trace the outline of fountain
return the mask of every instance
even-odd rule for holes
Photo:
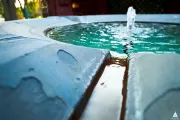
[[[159,118],[166,119],[173,117],[173,113],[177,113],[176,118],[180,115],[180,96],[179,92],[180,84],[179,78],[180,62],[180,15],[139,15],[134,28],[135,14],[135,10],[130,6],[128,14],[128,23],[124,22],[125,15],[113,15],[89,16],[85,16],[53,17],[39,19],[19,21],[11,21],[0,24],[0,91],[0,107],[0,118],[4,120],[55,120],[59,119],[63,120],[67,120],[74,117],[80,117],[81,112],[83,112],[86,104],[95,94],[91,92],[101,93],[95,96],[102,97],[102,100],[94,99],[96,101],[95,108],[91,107],[93,111],[90,117],[109,116],[105,119],[112,116],[126,120],[141,120],[142,117],[145,120],[159,120]],[[111,51],[117,52],[119,56],[124,55],[123,48],[123,41],[133,41],[133,49],[125,51],[131,56],[127,59],[114,59]],[[104,73],[113,73],[113,77],[107,75],[107,81],[98,80],[102,72]],[[106,68],[110,66],[108,62],[114,62],[123,67],[115,66],[118,69],[109,69],[108,72]],[[97,91],[95,87],[99,85],[101,91]],[[105,111],[94,111],[98,107]],[[123,39],[126,34],[129,34],[129,38]],[[110,79],[117,77],[117,82]],[[169,54],[153,54],[155,53],[168,53]],[[114,91],[106,92],[110,88]],[[111,101],[104,96],[105,94],[108,98],[112,98]],[[152,55],[146,52],[153,52]],[[105,72],[102,71],[105,66]],[[125,78],[120,80],[121,76]],[[110,105],[108,109],[107,104]]]
[[[79,24],[79,20],[77,24],[72,25],[60,26],[50,31],[46,32],[46,35],[51,38],[59,41],[77,45],[82,46],[97,48],[101,48],[106,49],[120,53],[130,54],[131,53],[145,52],[162,53],[180,53],[180,43],[179,45],[180,37],[180,26],[176,24],[165,24],[154,22],[155,23],[149,22],[147,21],[151,18],[148,18],[144,17],[144,19],[148,19],[144,22],[139,22],[137,21],[135,25],[136,10],[132,7],[129,7],[127,13],[126,18],[127,16],[127,22],[125,23],[120,21],[120,18],[119,18],[105,22],[103,19],[101,21],[98,16],[93,19],[92,20],[90,16],[78,17],[76,18],[82,18],[80,23]],[[142,18],[140,14],[138,18]],[[110,17],[106,19],[112,19],[110,15]],[[156,19],[157,21],[160,19]]]
[[[126,105],[120,109],[126,113],[121,112],[121,118],[125,120],[153,120],[159,120],[160,116],[164,119],[170,118],[175,111],[173,109],[178,105],[179,98],[179,89],[172,93],[175,99],[171,99],[171,95],[169,93],[169,89],[171,92],[175,85],[179,86],[178,77],[173,77],[179,75],[178,72],[180,67],[179,60],[179,55],[173,54],[176,53],[180,54],[180,16],[172,16],[174,15],[164,17],[163,15],[138,15],[139,17],[135,25],[136,10],[132,7],[128,7],[127,15],[120,16],[103,16],[106,20],[100,17],[94,16],[96,17],[87,16],[85,20],[80,23],[72,25],[62,26],[56,28],[50,31],[48,31],[46,35],[51,38],[59,41],[81,46],[91,47],[96,48],[106,49],[120,53],[120,55],[125,54],[129,56],[127,60],[128,64],[127,69],[127,101],[125,97],[123,98],[126,102]],[[162,98],[161,94],[167,94],[166,90],[168,90],[168,95],[165,100]],[[128,21],[124,23],[123,21],[126,16]],[[168,53],[167,55],[163,54],[159,56],[159,53]],[[153,52],[153,54],[146,53],[148,52]],[[125,113],[125,119],[122,117]],[[171,108],[170,112],[166,111]],[[163,22],[169,23],[165,25]],[[86,20],[89,22],[85,24]],[[108,111],[109,114],[113,113]],[[172,18],[172,21],[168,20]],[[178,20],[174,19],[178,17]],[[138,20],[142,21],[144,22],[139,22]],[[174,104],[168,104],[169,102]],[[165,105],[166,109],[163,109]],[[157,55],[154,53],[158,53]]]
[[[128,8],[127,15],[127,32],[125,38],[126,36],[125,41],[123,47],[123,51],[125,54],[129,54],[127,52],[128,49],[132,49],[133,47],[132,36],[134,28],[136,13],[136,11],[135,10],[132,6]]]
[[[134,28],[135,19],[136,15],[136,11],[133,7],[129,7],[127,13],[127,32],[128,36],[131,36],[132,33]]]

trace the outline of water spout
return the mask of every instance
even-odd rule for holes
[[[136,14],[136,10],[132,7],[129,7],[127,13],[127,31],[126,35],[127,35],[125,43],[125,45],[123,45],[123,52],[126,54],[128,54],[128,49],[132,49],[133,47],[132,33],[133,33],[135,21]]]
[[[129,37],[132,35],[134,27],[135,19],[136,15],[136,11],[132,6],[128,8],[127,15],[127,33]]]

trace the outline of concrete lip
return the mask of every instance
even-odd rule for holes
[[[0,109],[1,113],[0,116],[5,120],[13,119],[17,120],[22,118],[25,120],[31,119],[35,120],[44,119],[42,120],[59,119],[69,119],[73,112],[80,102],[87,90],[91,88],[92,89],[95,84],[97,80],[94,78],[104,63],[104,61],[108,59],[110,55],[108,51],[95,49],[87,48],[65,44],[51,43],[50,42],[36,39],[27,38],[15,39],[8,41],[1,40],[0,49],[1,49],[0,56],[2,56],[0,60],[0,86],[1,91],[0,96],[1,100],[0,104],[1,108]],[[17,112],[11,115],[6,114],[9,112],[13,113],[15,108]],[[3,106],[9,103],[9,107]],[[42,115],[46,110],[46,115],[42,116]],[[56,112],[51,112],[56,110]]]
[[[180,108],[179,99],[180,101],[179,90],[180,84],[179,80],[180,76],[179,72],[180,66],[180,55],[176,54],[163,54],[143,53],[139,53],[135,54],[131,54],[129,64],[128,80],[127,95],[127,102],[126,109],[127,107],[126,116],[126,120],[133,120],[131,119],[138,120],[158,120],[171,119],[174,113],[180,114]]]

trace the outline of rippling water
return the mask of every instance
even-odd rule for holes
[[[90,47],[108,49],[121,53],[125,52],[125,49],[127,53],[147,52],[162,53],[166,52],[171,53],[180,53],[180,25],[165,24],[151,23],[136,23],[135,26],[134,32],[131,38],[127,37],[126,32],[126,25],[125,23],[115,22],[112,22],[108,23],[84,23],[78,24],[59,27],[56,28],[52,30],[47,33],[47,36],[51,38],[59,41],[77,45],[82,46],[86,46]]]

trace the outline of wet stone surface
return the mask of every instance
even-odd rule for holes
[[[51,98],[46,95],[43,90],[42,85],[39,81],[38,79],[31,77],[23,79],[22,79],[18,86],[16,88],[6,87],[0,87],[0,99],[1,97],[0,106],[1,106],[0,111],[0,116],[2,120],[39,120],[43,119],[44,120],[48,120],[63,119],[67,116],[68,112],[68,108],[66,104],[61,99],[57,97],[55,98]]]
[[[58,43],[52,43],[38,39],[9,37],[13,39],[11,40],[4,38],[0,39],[0,119],[5,120],[66,120],[70,118],[73,113],[79,105],[81,98],[84,97],[86,91],[94,79],[94,77],[105,60],[109,56],[109,52],[107,51],[76,46]]]
[[[180,73],[180,55],[176,54],[158,54],[144,53],[141,53],[137,54],[131,54],[130,58],[128,78],[127,99],[127,104],[126,109],[127,107],[126,116],[126,120],[169,120],[173,119],[173,114],[176,112],[180,117]]]

